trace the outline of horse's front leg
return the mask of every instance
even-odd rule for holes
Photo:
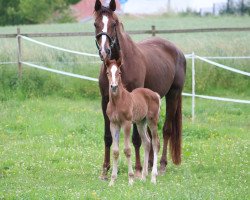
[[[132,140],[135,150],[135,155],[136,159],[135,170],[136,170],[135,175],[136,178],[141,178],[141,172],[142,168],[140,158],[140,153],[141,139],[136,126],[137,125],[133,124],[133,131]]]
[[[110,130],[110,122],[108,117],[106,113],[108,101],[109,101],[108,97],[102,97],[102,110],[104,119],[105,127],[104,137],[105,147],[104,160],[102,172],[100,178],[100,179],[105,180],[109,179],[108,178],[107,175],[108,171],[110,168],[110,148],[112,144],[112,138]]]

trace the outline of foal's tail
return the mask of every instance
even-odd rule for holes
[[[177,108],[176,113],[173,120],[172,121],[172,133],[170,136],[170,148],[172,160],[175,165],[179,165],[181,162],[181,152],[182,134],[182,97],[180,94],[177,100]]]

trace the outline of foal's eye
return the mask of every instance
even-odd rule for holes
[[[95,28],[97,28],[97,23],[94,23]]]

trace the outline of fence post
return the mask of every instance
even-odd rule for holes
[[[196,53],[192,52],[192,122],[194,122],[195,118],[195,54]]]
[[[153,38],[156,34],[155,24],[154,26],[153,24],[151,28],[152,34]]]
[[[21,52],[22,54],[21,49],[21,41],[20,32],[20,28],[17,28],[17,37],[18,49],[18,53],[17,57],[18,61],[18,75],[20,80],[22,77],[22,69],[21,56]]]

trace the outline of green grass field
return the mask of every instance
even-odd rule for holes
[[[72,100],[63,98],[47,97],[48,98],[30,99],[23,101],[10,100],[1,104],[0,125],[0,199],[128,199],[241,199],[249,199],[249,132],[250,110],[249,106],[203,100],[198,100],[195,124],[191,123],[190,110],[191,102],[189,98],[184,98],[183,141],[183,163],[177,167],[170,162],[166,175],[158,176],[158,182],[156,186],[150,183],[150,178],[145,182],[137,180],[131,188],[128,184],[126,157],[122,152],[123,146],[121,138],[119,169],[118,180],[113,188],[108,187],[108,183],[97,179],[100,174],[103,156],[103,123],[100,105],[100,99],[90,99]],[[160,137],[162,143],[162,135],[159,131]]]
[[[100,106],[101,102],[97,83],[62,76],[24,67],[22,81],[17,78],[17,65],[13,65],[0,65],[0,199],[178,199],[250,199],[249,182],[250,108],[249,104],[239,104],[199,99],[196,100],[196,118],[193,124],[191,118],[191,98],[185,97],[183,101],[183,163],[179,166],[174,166],[170,160],[166,175],[158,176],[157,185],[152,185],[149,177],[145,183],[137,179],[132,187],[128,185],[126,157],[123,153],[123,137],[121,139],[118,181],[113,188],[108,187],[108,182],[102,181],[98,178],[101,172],[104,151],[103,132],[103,120]],[[159,35],[174,42],[186,53],[194,52],[203,56],[250,56],[249,44],[250,38],[250,32],[234,32],[232,33],[207,33]],[[249,78],[219,69],[199,61],[196,64],[196,90],[197,94],[213,95],[250,100],[250,83]],[[225,27],[250,27],[250,17],[191,17],[168,16],[138,17],[125,16],[121,18],[127,30],[150,29],[151,25],[156,25],[157,29],[194,28]],[[23,60],[34,62],[54,68],[98,78],[99,68],[98,59],[88,58],[55,51],[23,41]],[[72,37],[70,38],[35,38],[40,41],[66,48],[91,53],[97,53],[93,37]],[[69,24],[21,26],[21,32],[50,32],[93,31],[93,20],[85,24]],[[11,61],[16,61],[16,39],[0,39],[0,62]],[[220,63],[249,72],[250,60],[233,60],[227,61],[219,60]],[[188,65],[185,92],[191,92],[191,66],[189,60]],[[17,27],[0,27],[0,33],[15,33]],[[162,135],[161,130],[164,118],[164,102],[162,108],[159,126],[159,133],[162,144]],[[133,39],[139,41],[149,35],[132,35]]]

